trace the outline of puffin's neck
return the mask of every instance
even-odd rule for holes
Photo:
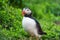
[[[28,17],[31,18],[32,16],[32,14],[29,15],[25,14],[24,17]]]

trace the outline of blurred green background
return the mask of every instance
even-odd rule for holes
[[[22,8],[27,7],[29,7],[32,11],[33,16],[40,22],[43,32],[44,30],[47,34],[48,35],[43,35],[42,38],[42,40],[60,40],[60,0],[0,0],[0,40],[23,40],[21,39],[25,40],[29,40],[28,37],[29,39],[29,34],[26,33],[22,27],[22,17],[23,19],[22,12]]]

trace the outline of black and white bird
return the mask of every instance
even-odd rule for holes
[[[22,12],[23,16],[22,25],[25,31],[29,33],[31,36],[35,36],[36,38],[36,40],[38,40],[39,37],[42,37],[40,36],[47,33],[43,32],[39,23],[36,19],[32,17],[32,11],[28,8],[23,8]]]

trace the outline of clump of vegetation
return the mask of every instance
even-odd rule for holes
[[[48,34],[47,35],[43,35],[42,38],[44,40],[59,40],[60,38],[60,25],[58,25],[54,22],[57,21],[59,21],[60,19],[60,9],[59,0],[57,1],[53,0],[55,1],[52,0],[48,1],[49,0],[43,1],[45,0],[38,0],[40,1],[35,0],[31,1],[33,0],[25,0],[27,1],[21,0],[23,1],[17,0],[0,0],[0,40],[13,40],[24,39],[28,39],[29,35],[26,33],[22,27],[22,22],[21,24],[22,20],[22,10],[21,9],[26,6],[28,6],[32,11],[34,17],[37,18],[37,19],[40,23],[43,30],[44,31]],[[16,2],[17,6],[15,4]],[[21,7],[19,7],[20,4]],[[21,1],[21,5],[20,3]],[[12,1],[13,1],[13,2],[12,3]]]

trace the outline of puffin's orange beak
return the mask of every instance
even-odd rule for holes
[[[24,16],[25,15],[25,11],[22,11],[22,15]]]

